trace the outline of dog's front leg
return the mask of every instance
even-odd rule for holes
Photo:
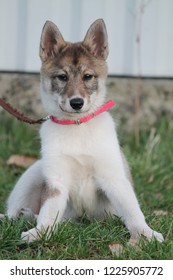
[[[50,189],[50,188],[46,191],[49,193],[45,199],[41,208],[39,214],[37,218],[37,223],[36,227],[29,230],[30,231],[24,232],[22,233],[21,238],[29,242],[40,239],[40,235],[41,233],[46,234],[46,238],[50,237],[52,232],[56,229],[57,225],[62,219],[67,203],[67,193],[61,190],[61,192],[58,188]]]
[[[122,220],[125,224],[129,230],[132,238],[137,240],[140,235],[144,235],[149,241],[154,237],[161,242],[164,240],[162,235],[158,232],[154,231],[149,227],[145,221],[145,219],[138,202],[132,186],[127,178],[125,173],[122,167],[123,165],[121,162],[118,166],[114,163],[109,161],[104,160],[104,164],[99,164],[95,167],[96,173],[96,179],[101,188],[110,201],[117,214]]]

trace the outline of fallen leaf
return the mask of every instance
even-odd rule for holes
[[[148,179],[148,183],[152,183],[154,180],[154,176],[152,174]]]
[[[16,155],[12,155],[7,161],[7,163],[6,161],[7,165],[17,165],[15,166],[26,168],[33,164],[37,159],[38,158],[30,156]]]
[[[116,255],[118,258],[121,254],[123,250],[123,246],[119,243],[118,243],[113,242],[109,244],[109,248],[112,254],[116,254]]]
[[[157,216],[167,216],[168,215],[168,211],[160,210],[156,210],[152,212],[154,213],[152,214],[155,214]]]

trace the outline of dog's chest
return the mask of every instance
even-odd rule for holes
[[[73,178],[72,183],[70,187],[69,197],[72,204],[72,207],[75,209],[79,216],[81,216],[84,212],[91,213],[93,212],[93,209],[96,204],[97,200],[97,188],[95,180],[93,163],[91,157],[81,156],[76,160],[75,160],[73,172]]]
[[[82,215],[85,210],[88,214],[93,213],[99,200],[98,193],[98,187],[96,180],[96,168],[99,164],[103,164],[103,159],[107,157],[107,153],[110,152],[110,148],[114,146],[114,125],[109,115],[105,114],[105,116],[102,115],[85,124],[78,126],[57,126],[54,123],[48,122],[41,128],[42,150],[42,155],[45,163],[53,167],[52,170],[55,170],[55,176],[59,166],[61,167],[61,171],[62,176],[69,177],[69,198],[78,215]],[[66,167],[62,169],[64,165]],[[114,154],[114,147],[113,151]]]

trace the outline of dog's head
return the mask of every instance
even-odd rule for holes
[[[60,118],[68,117],[75,118],[77,113],[82,116],[92,112],[101,105],[103,104],[105,95],[105,81],[107,74],[107,70],[106,59],[108,55],[108,42],[106,28],[103,20],[99,19],[94,22],[90,27],[83,41],[78,43],[72,43],[66,42],[55,24],[49,21],[46,22],[43,28],[40,45],[40,56],[42,61],[41,74],[41,93],[43,104],[47,112]]]

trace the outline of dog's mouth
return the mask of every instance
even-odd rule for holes
[[[79,114],[83,114],[84,112],[84,114],[88,112],[90,110],[81,110],[83,109],[73,110],[75,109],[68,111],[70,110],[67,110],[61,107],[63,106],[59,105],[60,108],[62,112],[63,112],[69,115],[70,113],[70,115]]]

